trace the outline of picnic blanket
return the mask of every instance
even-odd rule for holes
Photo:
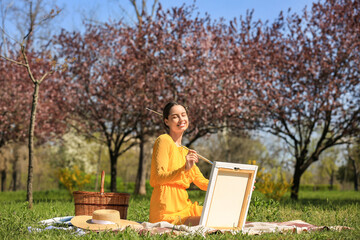
[[[292,220],[294,221],[280,222],[246,222],[244,227],[242,231],[240,231],[244,234],[253,235],[260,235],[264,233],[285,233],[289,232],[294,233],[298,233],[315,231],[324,230],[333,230],[340,231],[344,229],[350,229],[349,227],[339,226],[333,226],[329,227],[325,226],[316,226],[305,222],[301,220]],[[185,234],[200,234],[205,236],[209,234],[220,233],[227,233],[236,234],[240,232],[239,230],[223,230],[208,228],[201,226],[196,226],[190,227],[183,225],[173,225],[166,222],[152,223],[145,222],[141,224],[145,227],[139,233],[148,232],[152,234],[157,234],[170,233],[178,235]]]
[[[346,229],[350,229],[349,227],[341,226],[318,226],[307,223],[301,220],[293,220],[295,221],[279,222],[246,222],[242,232],[243,234],[254,235],[260,235],[264,233],[298,233],[315,231],[328,230],[340,231]],[[199,226],[195,226],[191,227],[183,225],[174,225],[167,222],[160,222],[156,223],[142,222],[142,226],[135,229],[140,235],[149,233],[152,234],[161,234],[184,235],[200,234],[204,236],[211,234],[226,233],[236,234],[240,231],[230,230],[221,230]],[[44,228],[36,228],[28,227],[29,232],[34,232],[53,229],[74,230],[74,233],[80,235],[86,234],[85,230],[72,226],[70,221],[73,216],[67,216],[65,217],[58,217],[41,221],[40,223],[47,226]],[[118,229],[114,231],[121,231],[125,229]]]

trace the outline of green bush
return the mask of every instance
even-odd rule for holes
[[[83,190],[86,184],[90,183],[90,180],[91,176],[82,171],[76,166],[72,167],[74,168],[64,168],[60,169],[56,172],[56,176],[58,177],[60,183],[60,188],[62,188],[61,185],[62,186],[66,189],[67,189],[70,195],[74,192],[73,191],[79,190]]]
[[[250,202],[247,219],[249,221],[259,221],[270,222],[275,221],[279,218],[280,210],[280,202],[276,200],[272,199],[268,199],[265,195],[257,191],[254,191]]]
[[[265,172],[265,168],[259,167],[256,178],[257,178],[256,189],[269,199],[272,199],[277,201],[281,199],[290,189],[291,185],[291,183],[286,180],[285,174],[281,169],[280,167],[274,169],[273,168],[271,172]],[[255,160],[251,161],[248,161],[248,164],[256,165],[257,164]]]

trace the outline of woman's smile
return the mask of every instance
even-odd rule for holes
[[[170,132],[174,131],[176,132],[180,130],[183,132],[184,131],[188,128],[188,117],[186,111],[184,107],[180,105],[176,105],[171,108],[170,113],[168,119],[165,119],[165,121],[166,125],[170,128]]]
[[[185,127],[186,126],[186,122],[183,122],[177,125],[180,127]]]

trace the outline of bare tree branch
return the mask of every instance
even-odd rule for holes
[[[137,5],[136,0],[129,0],[132,5],[133,5],[138,21],[138,22],[141,27],[142,23],[142,17],[140,13]]]
[[[26,67],[26,64],[22,63],[23,62],[18,62],[14,60],[9,58],[2,55],[0,55],[0,57],[6,60],[16,64],[19,65]]]
[[[154,2],[152,6],[151,17],[153,17],[156,9],[156,6],[158,2],[158,0],[154,0]]]
[[[34,82],[32,83],[36,83],[37,81],[33,75],[31,69],[30,65],[29,64],[25,50],[25,46],[23,45],[21,45],[21,50],[23,57],[25,61],[25,68],[26,66],[30,79]]]

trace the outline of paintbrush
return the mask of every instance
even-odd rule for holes
[[[212,164],[214,163],[201,155],[197,153],[198,158],[202,159],[203,160],[208,163]],[[148,110],[152,112],[161,116],[163,116],[162,114],[149,108],[145,108]],[[181,145],[181,147],[189,151],[190,149],[185,146]]]

